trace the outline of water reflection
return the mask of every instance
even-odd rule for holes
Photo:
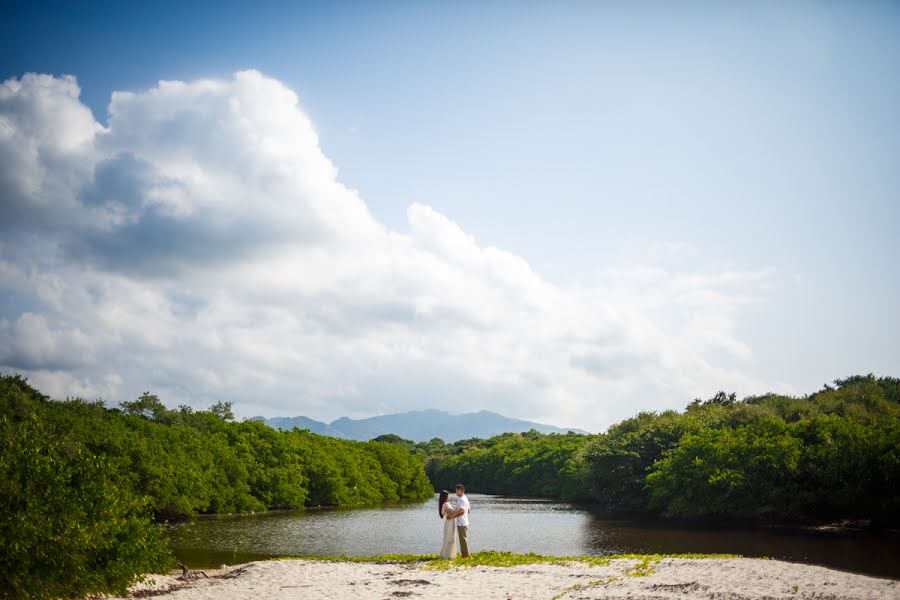
[[[762,556],[818,564],[864,573],[900,578],[900,539],[896,536],[846,536],[777,530],[733,530],[692,528],[608,518],[594,513],[589,507],[558,502],[471,494],[470,545],[474,550],[489,549],[557,555],[603,555],[617,553],[734,553],[749,556]],[[319,509],[195,520],[172,527],[172,540],[177,557],[188,565],[200,568],[287,555],[341,555],[358,556],[393,553],[437,553],[441,537],[436,501],[359,509]]]

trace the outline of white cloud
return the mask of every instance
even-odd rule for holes
[[[153,389],[171,404],[234,400],[239,414],[305,414],[321,418],[430,407],[462,411],[486,408],[512,415],[597,429],[638,410],[682,406],[691,398],[724,389],[747,393],[780,387],[751,377],[753,350],[734,336],[742,306],[759,301],[773,274],[764,270],[687,275],[651,265],[603,271],[588,287],[564,288],[544,280],[519,256],[481,244],[446,216],[418,203],[408,208],[408,231],[390,231],[375,219],[357,193],[341,184],[294,92],[253,70],[228,79],[162,83],[143,93],[115,92],[106,128],[97,123],[79,100],[76,80],[31,74],[0,86],[0,140],[3,234],[7,243],[0,245],[0,367],[25,371],[54,395],[81,394],[119,401]]]
[[[47,321],[43,316],[25,312],[14,322],[0,319],[0,361],[15,368],[34,370],[46,370],[73,369],[93,362],[92,350],[89,338],[78,328],[51,330]]]

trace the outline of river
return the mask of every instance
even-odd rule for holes
[[[756,557],[761,556],[820,565],[860,573],[900,579],[900,535],[852,535],[791,530],[702,528],[610,518],[595,513],[590,507],[555,501],[469,494],[472,505],[469,539],[472,550],[495,550],[563,556],[626,553],[730,553]],[[321,555],[359,556],[398,553],[438,553],[442,539],[436,500],[358,509],[313,509],[198,519],[173,526],[170,531],[175,555],[191,568],[203,568],[282,556]]]

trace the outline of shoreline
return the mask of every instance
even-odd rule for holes
[[[511,598],[543,598],[549,600],[607,598],[651,599],[686,598],[734,599],[743,598],[804,598],[820,600],[837,599],[900,598],[900,580],[872,577],[817,566],[765,559],[696,555],[628,555],[612,558],[560,558],[487,552],[453,563],[426,556],[406,556],[362,558],[330,557],[287,558],[253,562],[212,570],[149,576],[145,582],[134,585],[127,598],[154,597],[184,600],[263,598],[270,600],[285,598],[424,598],[443,599],[466,597],[507,600]]]
[[[652,526],[697,529],[703,530],[774,531],[801,532],[836,536],[845,535],[900,536],[900,528],[873,524],[870,518],[847,518],[817,522],[762,522],[754,520],[728,520],[712,521],[704,519],[667,518],[657,514],[649,513],[610,510],[590,501],[578,500],[564,500],[557,497],[471,492],[483,496],[569,504],[611,521],[634,522]],[[157,522],[166,528],[196,521],[236,518],[300,512],[363,510],[428,502],[434,498],[404,498],[397,500],[388,500],[376,505],[327,505],[303,506],[253,511],[224,513],[200,513],[194,516],[163,519]]]

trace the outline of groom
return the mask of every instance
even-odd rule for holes
[[[467,533],[469,523],[468,516],[470,509],[470,504],[468,499],[465,495],[465,488],[463,484],[457,484],[455,488],[455,492],[458,499],[456,507],[456,523],[461,556],[464,558],[469,556]]]

